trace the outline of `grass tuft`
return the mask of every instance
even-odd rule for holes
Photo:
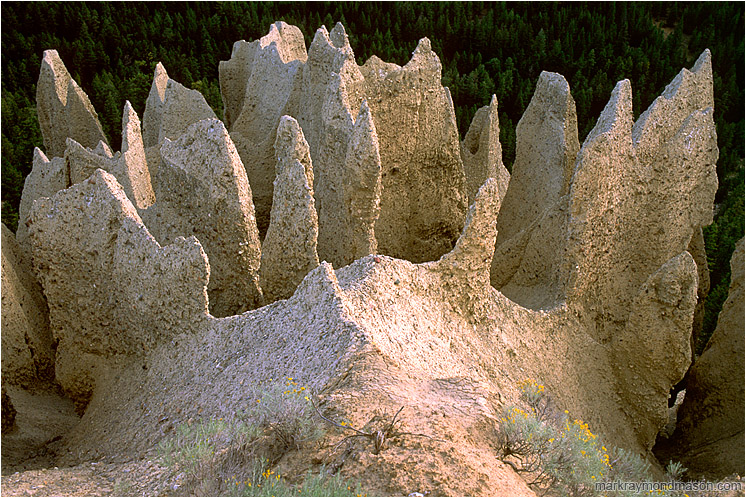
[[[317,474],[309,472],[297,483],[291,482],[272,468],[285,453],[300,450],[306,445],[323,437],[324,431],[314,416],[315,412],[305,387],[299,387],[296,381],[289,377],[281,383],[276,383],[252,397],[252,404],[229,420],[211,418],[180,425],[172,436],[159,443],[158,449],[162,462],[183,482],[177,489],[180,494],[190,496],[335,496],[362,495],[358,486],[354,488],[342,480],[341,476],[332,474],[323,469]]]

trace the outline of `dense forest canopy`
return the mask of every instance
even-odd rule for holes
[[[202,92],[219,117],[223,115],[218,79],[218,61],[229,59],[234,41],[256,39],[267,33],[270,24],[280,19],[301,28],[309,46],[316,29],[323,24],[330,30],[337,21],[344,25],[360,65],[374,54],[389,62],[405,65],[421,36],[429,38],[443,65],[443,82],[452,92],[460,134],[464,135],[476,110],[497,94],[504,161],[509,170],[515,157],[515,127],[531,98],[541,70],[558,72],[567,78],[576,103],[581,142],[593,127],[617,80],[631,79],[635,117],[644,111],[683,67],[689,68],[706,47],[713,52],[715,112],[720,157],[717,167],[720,184],[715,222],[704,231],[713,286],[706,305],[705,330],[696,347],[701,352],[714,327],[729,286],[729,261],[736,241],[744,235],[744,4],[740,2],[583,2],[561,3],[527,2],[146,2],[2,2],[2,221],[15,232],[24,177],[30,172],[33,147],[43,147],[35,110],[35,87],[43,50],[55,47],[74,78],[89,95],[114,151],[120,149],[122,109],[127,98],[142,117],[156,62],[162,61],[171,78]]]

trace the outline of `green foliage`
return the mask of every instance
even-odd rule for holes
[[[298,387],[296,381],[289,377],[281,384],[277,383],[269,386],[256,400],[256,404],[248,409],[241,417],[251,421],[261,427],[270,429],[285,449],[299,448],[302,444],[319,439],[323,435],[323,431],[320,427],[305,387]]]
[[[299,387],[291,377],[282,383],[274,383],[252,398],[256,401],[229,420],[209,419],[183,424],[177,427],[173,435],[159,442],[158,449],[162,462],[175,473],[184,474],[180,492],[195,496],[347,496],[354,492],[360,497],[360,489],[349,485],[338,475],[333,475],[322,468],[318,475],[309,471],[299,483],[292,483],[278,474],[271,468],[281,456],[323,436],[323,432],[304,387]]]
[[[231,445],[243,447],[252,442],[261,434],[257,426],[240,421],[225,422],[222,418],[217,420],[209,419],[190,424],[184,424],[179,426],[172,437],[159,443],[158,450],[167,466],[178,464],[181,469],[195,476],[203,474],[202,466],[222,448]]]
[[[639,455],[623,448],[614,448],[613,453],[613,458],[610,463],[611,469],[608,480],[610,482],[641,483],[648,483],[653,481],[650,474],[651,464]],[[636,491],[628,490],[618,490],[614,492],[620,496],[649,496],[651,492],[643,490]],[[659,496],[664,493],[660,492]]]
[[[673,462],[671,459],[666,467],[666,475],[672,480],[681,480],[684,474],[688,469],[679,462]]]
[[[2,97],[1,109],[2,113],[2,168],[1,172],[2,182],[2,222],[15,233],[18,222],[18,209],[25,178],[31,170],[31,158],[33,154],[34,147],[41,146],[42,141],[37,119],[35,104],[22,94],[14,94],[6,90],[3,85],[1,93]]]
[[[599,443],[596,436],[582,420],[570,420],[567,411],[558,414],[544,392],[544,386],[530,379],[519,384],[525,407],[506,407],[500,420],[499,446],[502,459],[511,457],[518,462],[518,466],[511,463],[518,472],[528,474],[528,482],[540,491],[572,495],[586,495],[595,493],[595,483],[607,480],[611,470],[610,457],[607,448]]]
[[[294,485],[290,483],[280,475],[273,472],[267,464],[266,460],[260,459],[255,461],[251,471],[242,481],[233,475],[231,480],[226,480],[227,490],[226,496],[328,496],[332,497],[341,496],[363,496],[359,484],[354,488],[338,475],[329,475],[323,467],[319,473],[307,472],[300,485]]]
[[[498,450],[500,458],[526,477],[528,482],[535,490],[544,494],[578,496],[599,495],[596,484],[619,482],[651,482],[650,463],[630,451],[620,448],[608,449],[589,428],[588,424],[578,419],[571,420],[568,411],[560,413],[553,407],[550,398],[544,393],[544,387],[531,378],[519,383],[522,406],[505,407],[499,422]],[[679,480],[686,469],[678,463],[670,462],[667,469],[671,481]],[[626,490],[601,490],[615,494],[626,494]],[[645,494],[645,490],[639,489],[635,491]]]

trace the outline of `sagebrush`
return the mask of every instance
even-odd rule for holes
[[[316,473],[310,471],[298,482],[291,482],[276,472],[274,465],[287,452],[300,450],[303,446],[324,437],[324,430],[318,420],[305,387],[299,387],[297,381],[289,377],[282,382],[273,383],[251,397],[251,404],[230,419],[210,418],[180,425],[172,436],[162,441],[158,447],[162,461],[176,473],[181,483],[177,489],[181,494],[195,496],[333,496],[362,495],[359,486],[354,487],[345,482],[339,475],[335,475],[323,468]]]
[[[567,410],[559,411],[552,403],[543,386],[531,378],[519,383],[522,405],[504,407],[499,423],[498,445],[500,458],[526,477],[528,484],[541,494],[550,494],[580,496],[604,494],[621,495],[635,495],[637,491],[617,490],[610,491],[597,489],[597,483],[622,482],[652,482],[651,464],[640,456],[622,448],[613,448],[602,443],[585,422],[579,419],[571,419]],[[672,482],[680,479],[686,469],[677,463],[671,462],[668,467],[668,479]],[[675,489],[657,491],[657,495],[675,495]],[[639,494],[650,495],[645,491]]]

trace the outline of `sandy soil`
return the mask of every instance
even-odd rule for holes
[[[42,385],[29,392],[17,387],[9,387],[8,391],[17,413],[15,425],[11,431],[2,435],[2,473],[0,493],[4,496],[160,496],[174,491],[174,485],[178,486],[177,479],[169,477],[168,470],[151,460],[120,463],[88,462],[74,467],[60,468],[54,466],[60,449],[58,444],[62,436],[80,421],[72,401],[61,394],[58,389],[50,385]]]

